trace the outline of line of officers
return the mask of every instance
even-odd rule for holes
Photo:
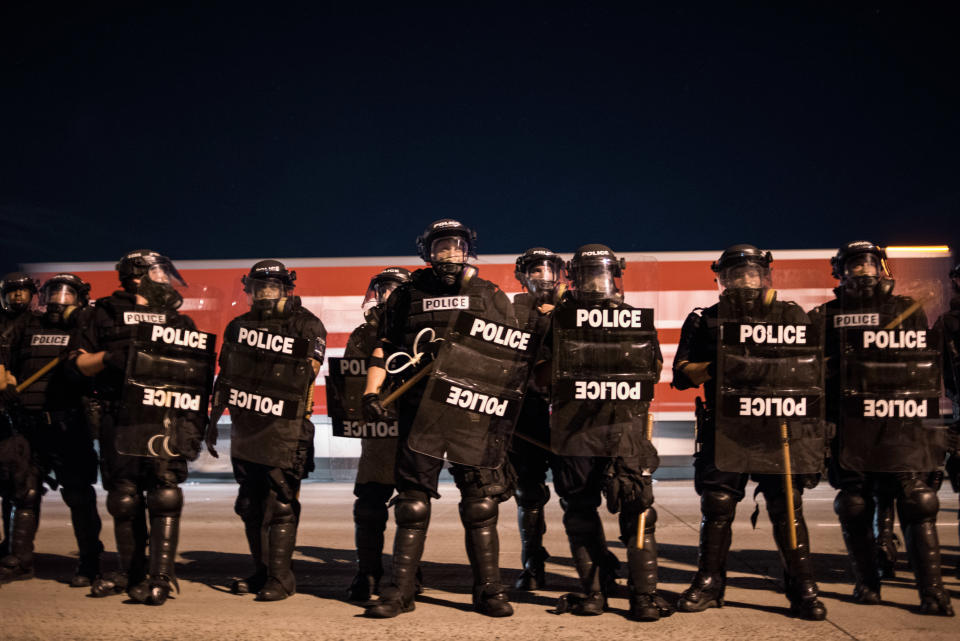
[[[367,604],[366,616],[387,619],[412,610],[423,583],[419,565],[445,459],[458,489],[476,612],[498,618],[514,613],[499,569],[498,505],[515,497],[523,568],[514,590],[545,588],[547,473],[551,473],[581,590],[561,596],[556,611],[599,616],[619,589],[620,562],[608,548],[598,510],[602,503],[619,516],[620,539],[625,546],[629,618],[642,621],[723,606],[733,515],[751,477],[765,498],[793,615],[814,621],[826,618],[814,576],[801,496],[827,471],[853,572],[855,602],[875,605],[895,559],[894,510],[898,513],[924,614],[954,616],[941,576],[936,520],[943,463],[955,490],[960,484],[955,429],[938,420],[941,377],[956,409],[960,332],[960,271],[950,271],[954,294],[949,311],[930,329],[920,300],[895,293],[883,250],[867,241],[848,243],[832,259],[836,298],[809,312],[778,297],[771,280],[771,255],[750,245],[733,245],[712,266],[721,290],[717,304],[689,313],[673,364],[673,387],[705,389],[697,404],[695,488],[702,501],[698,571],[675,605],[657,593],[656,520],[651,475],[658,465],[649,406],[663,363],[651,310],[626,304],[621,279],[626,264],[604,245],[583,245],[568,263],[546,248],[531,248],[517,259],[515,275],[525,290],[511,302],[498,286],[477,275],[475,232],[454,219],[435,220],[416,240],[425,267],[412,272],[394,266],[374,275],[363,304],[366,321],[350,335],[343,359],[331,359],[327,398],[335,433],[363,435],[353,510],[358,567],[347,598]],[[225,328],[215,383],[216,337],[197,330],[189,315],[179,312],[185,282],[167,256],[138,249],[116,263],[121,289],[89,306],[89,286],[72,274],[57,274],[39,287],[25,274],[8,274],[2,282],[0,468],[3,514],[0,583],[31,578],[43,487],[59,488],[70,511],[80,559],[70,584],[99,597],[125,593],[135,601],[160,606],[177,586],[174,566],[187,465],[205,446],[216,457],[218,418],[230,410],[232,467],[239,489],[235,507],[251,550],[253,573],[232,583],[232,591],[275,602],[296,593],[291,564],[300,517],[299,486],[313,468],[312,392],[327,347],[325,326],[294,295],[296,273],[275,260],[260,261],[241,279],[251,307]],[[119,567],[104,573],[95,491],[98,465],[116,538]],[[383,578],[384,533],[391,504],[396,523],[391,576]],[[41,311],[30,311],[36,293]]]

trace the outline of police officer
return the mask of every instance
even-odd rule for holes
[[[557,606],[558,611],[568,611],[576,615],[599,615],[606,609],[609,584],[609,554],[598,510],[602,494],[606,495],[608,510],[619,515],[620,539],[626,548],[630,590],[628,615],[632,620],[653,621],[673,613],[673,609],[657,592],[658,571],[655,527],[657,516],[653,503],[652,473],[659,461],[655,449],[645,435],[646,421],[630,414],[621,424],[625,426],[610,454],[587,450],[561,453],[554,458],[553,478],[563,511],[563,522],[583,592],[564,595]],[[567,266],[571,290],[562,297],[552,315],[551,333],[545,342],[546,349],[550,351],[558,319],[570,309],[628,310],[633,308],[623,300],[622,271],[625,264],[608,246],[589,243],[579,248]],[[646,358],[651,389],[662,369],[662,353],[651,321],[644,355],[631,352],[632,366],[640,367],[639,359]],[[554,421],[552,430],[579,430],[575,425],[559,425]],[[581,404],[578,414],[582,416],[590,407]],[[560,343],[555,349],[565,351],[566,347]],[[552,353],[551,359],[560,358],[560,354]],[[592,367],[598,357],[589,359]],[[645,403],[644,418],[649,406]],[[610,434],[600,440],[607,442]]]
[[[103,576],[92,584],[91,596],[100,597],[126,592],[133,600],[153,605],[163,605],[176,582],[174,566],[183,498],[179,486],[187,477],[187,459],[197,458],[202,441],[203,424],[177,426],[185,432],[178,440],[183,456],[167,459],[124,455],[117,450],[117,437],[127,426],[119,424],[121,394],[123,389],[129,354],[140,323],[157,324],[182,330],[195,330],[193,319],[177,312],[183,300],[174,283],[185,284],[169,258],[152,250],[134,250],[122,257],[116,266],[122,289],[96,301],[91,320],[81,334],[78,346],[82,352],[74,361],[78,371],[87,376],[93,376],[96,393],[103,404],[103,414],[99,439],[102,484],[107,491],[107,509],[113,517],[120,570]],[[149,542],[149,568],[144,553]],[[149,533],[146,520],[148,511],[150,520]]]
[[[476,233],[456,220],[442,219],[431,223],[417,240],[418,253],[430,267],[413,271],[410,282],[397,287],[386,303],[379,333],[381,341],[369,362],[367,386],[363,400],[365,416],[368,420],[383,420],[388,416],[380,401],[378,393],[386,377],[384,358],[400,351],[413,354],[415,342],[422,331],[433,330],[436,338],[443,339],[459,308],[483,313],[485,318],[513,323],[509,298],[495,285],[477,276],[476,268],[468,264],[469,257],[476,257]],[[388,618],[414,609],[416,577],[429,523],[431,498],[439,498],[438,479],[444,461],[411,450],[407,442],[426,383],[421,381],[398,400],[400,434],[395,478],[398,495],[395,505],[396,530],[393,557],[393,574],[390,586],[382,590],[380,600],[366,611],[367,617]],[[474,579],[473,600],[475,610],[490,617],[510,616],[513,612],[504,587],[500,582],[498,533],[496,529],[499,502],[512,496],[512,488],[503,470],[451,465],[451,471],[461,495],[460,514],[466,533],[466,544]]]
[[[394,468],[397,444],[396,438],[364,438],[361,442],[361,452],[354,489],[355,500],[353,510],[358,567],[358,571],[348,590],[348,599],[352,601],[366,601],[379,592],[380,580],[383,574],[382,556],[388,512],[387,504],[394,491]],[[365,322],[353,330],[345,348],[344,357],[368,359],[379,344],[378,333],[386,301],[398,286],[410,281],[410,272],[403,267],[388,267],[371,279],[363,304]]]
[[[33,298],[37,293],[37,284],[28,274],[17,272],[12,272],[5,275],[0,282],[0,362],[9,362],[9,346],[12,333],[18,320],[22,320],[28,317]],[[4,494],[2,506],[3,539],[0,543],[0,558],[6,557],[9,553],[11,519],[13,506],[11,500]],[[0,415],[0,420],[10,420]]]
[[[828,470],[831,485],[839,491],[834,503],[853,568],[856,584],[853,595],[857,602],[865,604],[880,603],[880,577],[873,524],[876,507],[875,495],[895,498],[900,522],[905,533],[907,553],[916,576],[921,599],[920,611],[925,614],[954,616],[949,596],[941,580],[939,543],[936,527],[936,518],[939,507],[937,495],[926,483],[927,470],[936,467],[924,462],[916,465],[925,468],[912,472],[867,472],[846,468],[841,461],[841,448],[844,438],[856,440],[851,421],[842,412],[842,398],[848,393],[843,388],[842,361],[849,349],[844,342],[845,330],[852,323],[861,328],[882,328],[892,322],[908,330],[928,330],[924,312],[911,298],[893,294],[894,282],[886,268],[886,253],[870,241],[855,241],[841,247],[831,262],[834,277],[840,281],[834,291],[836,298],[811,312],[826,317],[828,419],[837,422],[838,437],[834,441]],[[909,467],[917,453],[902,449],[897,453]],[[924,444],[916,443],[918,453]]]
[[[944,386],[953,406],[953,423],[950,429],[950,445],[945,472],[955,492],[960,492],[960,452],[957,445],[960,440],[960,370],[960,262],[949,273],[952,291],[949,308],[938,320],[935,326],[936,331],[942,335],[944,343]],[[960,562],[955,570],[960,579]]]
[[[5,559],[0,570],[0,582],[32,576],[32,543],[38,526],[43,479],[52,474],[70,511],[79,553],[79,566],[69,584],[73,587],[89,587],[98,576],[102,546],[99,539],[101,523],[96,504],[97,456],[93,446],[93,439],[81,408],[81,396],[89,385],[85,378],[72,376],[69,368],[58,364],[20,394],[13,414],[15,429],[29,439],[32,453],[28,488],[17,503],[12,538],[13,554]],[[69,349],[76,344],[87,310],[90,286],[73,274],[63,273],[46,280],[40,291],[41,313],[30,313],[11,335],[11,363],[13,372],[19,380],[25,381],[53,361],[66,358]]]
[[[298,498],[301,481],[314,469],[313,443],[314,427],[310,419],[314,380],[322,365],[326,344],[326,331],[321,321],[293,295],[296,273],[279,261],[263,260],[254,264],[241,281],[250,303],[249,311],[231,321],[225,330],[213,419],[208,434],[208,445],[212,448],[216,441],[215,423],[224,407],[230,407],[232,424],[231,457],[234,475],[240,487],[234,509],[242,519],[255,568],[253,576],[235,581],[232,586],[233,593],[256,593],[258,601],[279,601],[295,593],[296,582],[291,566],[301,508]],[[294,411],[273,413],[262,405],[257,409],[239,404],[233,391],[238,390],[273,398],[272,408],[288,406]],[[243,335],[260,337],[256,340],[244,340]],[[290,398],[281,397],[289,386]]]
[[[723,605],[726,577],[726,564],[736,506],[743,499],[746,483],[752,476],[764,496],[785,576],[785,590],[794,615],[811,620],[823,620],[826,615],[813,575],[808,533],[802,511],[802,490],[816,484],[817,476],[792,476],[795,519],[794,524],[789,523],[784,477],[779,475],[749,474],[721,471],[716,465],[717,357],[721,306],[735,319],[773,323],[808,323],[808,317],[797,304],[776,300],[776,291],[769,287],[770,254],[747,244],[739,244],[726,249],[712,266],[722,290],[720,302],[705,309],[694,309],[685,320],[674,361],[672,386],[682,390],[703,386],[705,401],[702,407],[698,405],[697,428],[698,451],[695,457],[695,488],[701,499],[701,518],[698,569],[691,585],[678,599],[677,609],[684,612],[698,612]],[[788,532],[793,524],[796,532],[796,549],[790,549]]]
[[[533,375],[526,393],[509,455],[510,462],[517,474],[517,487],[515,491],[523,570],[513,586],[517,589],[527,591],[545,588],[545,562],[549,555],[543,545],[543,536],[546,531],[544,508],[550,497],[546,476],[551,460],[549,448],[549,397],[543,385],[539,385]],[[517,258],[514,275],[525,290],[514,297],[514,312],[520,326],[542,336],[548,331],[550,315],[563,292],[562,281],[563,261],[560,256],[543,247],[532,247]],[[545,368],[541,366],[541,379],[545,378]]]

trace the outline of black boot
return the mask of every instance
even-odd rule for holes
[[[543,506],[529,507],[518,506],[518,523],[522,547],[521,554],[523,570],[514,585],[515,589],[526,591],[541,589],[546,587],[545,578],[545,562],[549,555],[542,543],[544,534],[546,530]]]
[[[383,573],[382,558],[384,542],[384,533],[388,516],[388,511],[385,502],[362,498],[358,498],[354,503],[355,543],[357,552],[358,570],[348,591],[347,600],[361,602],[368,601],[372,595],[379,593],[379,585]]]
[[[11,527],[11,533],[10,554],[0,560],[0,584],[21,580],[31,579],[34,575],[33,565],[34,541],[39,519],[39,510],[32,507],[17,507],[14,512]]]
[[[263,542],[267,537],[267,529],[263,522],[263,515],[261,510],[255,514],[246,516],[244,521],[245,535],[254,565],[254,573],[248,577],[235,580],[231,583],[230,589],[233,594],[256,594],[261,590],[266,582],[267,574],[267,566],[263,550]]]
[[[637,547],[637,514],[633,512],[621,514],[620,523],[627,552],[627,561],[630,577],[630,606],[628,617],[638,621],[655,621],[672,614],[675,610],[657,592],[658,572],[657,545],[655,535],[656,511],[649,507],[645,521],[645,529],[642,535],[642,547]]]
[[[726,577],[726,563],[732,535],[731,531],[732,515],[730,519],[714,520],[703,516],[700,531],[698,570],[690,587],[682,593],[678,600],[677,610],[684,612],[699,612],[711,607],[723,607]]]
[[[871,605],[881,603],[879,572],[877,563],[876,546],[872,524],[875,502],[871,496],[842,489],[836,497],[834,504],[835,511],[839,518],[843,537],[851,562],[851,567],[855,582],[853,597],[856,602]]]
[[[393,572],[391,584],[381,592],[379,601],[366,609],[365,616],[372,618],[391,618],[415,609],[414,597],[416,592],[417,576],[430,518],[430,500],[424,495],[416,498],[401,498],[396,502],[395,515],[397,525],[393,550]]]
[[[556,612],[567,612],[581,616],[595,616],[603,613],[607,606],[607,594],[601,575],[606,559],[606,547],[603,527],[595,506],[573,504],[561,499],[561,505],[564,510],[563,522],[569,541],[572,557],[581,583],[582,593],[571,593],[562,596],[557,605]]]
[[[74,575],[70,581],[70,586],[78,588],[91,586],[100,574],[100,559],[104,548],[99,538],[102,525],[96,506],[96,493],[91,485],[82,486],[61,488],[61,495],[71,511],[71,519],[79,553],[79,562]]]
[[[297,528],[297,509],[293,503],[283,503],[272,492],[268,501],[276,501],[268,509],[268,513],[273,513],[267,541],[269,546],[267,557],[267,579],[263,587],[258,591],[256,601],[277,601],[285,599],[295,593],[296,581],[291,568],[292,558],[295,547]]]
[[[149,570],[149,593],[143,601],[150,605],[162,605],[167,599],[173,586],[177,585],[175,573],[175,559],[178,540],[179,524],[180,516],[160,516],[151,518]]]
[[[813,569],[810,555],[809,536],[799,499],[795,503],[795,516],[796,548],[791,550],[789,539],[789,522],[785,510],[781,512],[776,509],[776,503],[784,504],[785,496],[773,501],[768,500],[768,508],[773,527],[774,536],[780,556],[784,577],[785,593],[791,605],[791,614],[803,619],[818,621],[824,620],[826,616],[826,608],[818,598],[818,588],[813,576]]]
[[[465,546],[473,573],[473,599],[474,609],[481,614],[493,617],[505,617],[513,614],[513,609],[509,602],[506,591],[500,580],[499,555],[499,544],[497,528],[498,514],[498,504],[494,499],[487,497],[479,499],[463,499],[459,506],[461,519],[465,532]]]
[[[894,503],[893,498],[885,494],[876,498],[876,512],[874,530],[877,543],[878,569],[880,579],[891,579],[896,577],[896,561],[899,541],[894,531]]]
[[[921,613],[931,615],[954,616],[949,594],[943,586],[940,568],[940,550],[935,518],[907,524],[904,529],[906,542],[906,547],[916,578],[921,600],[920,607]]]

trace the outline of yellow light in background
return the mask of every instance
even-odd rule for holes
[[[943,253],[950,253],[950,248],[945,245],[940,245],[938,246],[889,246],[885,248],[887,252],[920,252]]]

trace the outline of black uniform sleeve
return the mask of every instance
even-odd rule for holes
[[[408,284],[403,284],[394,291],[385,303],[382,319],[379,328],[379,338],[388,355],[402,348],[410,309],[411,300]]]
[[[682,327],[676,354],[673,363],[673,378],[672,387],[681,390],[699,387],[699,384],[693,382],[683,371],[684,366],[689,362],[698,362],[695,347],[696,338],[703,316],[697,311],[692,311],[685,320]]]

